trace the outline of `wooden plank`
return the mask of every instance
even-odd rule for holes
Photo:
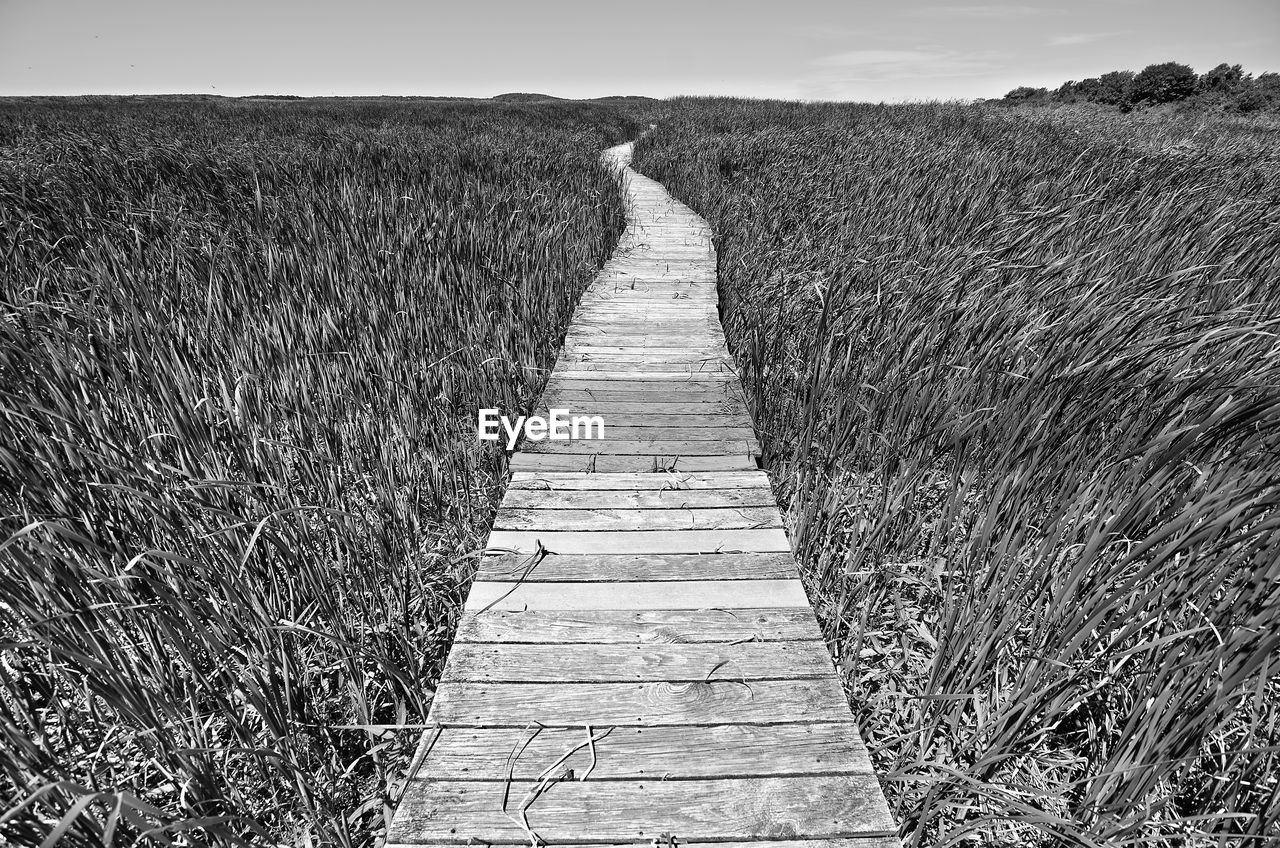
[[[718,357],[693,357],[660,353],[636,354],[588,355],[572,353],[562,355],[554,370],[557,375],[570,378],[602,373],[621,378],[623,372],[637,373],[644,379],[654,379],[673,380],[697,377],[701,375],[723,376],[736,373],[736,368],[732,363]]]
[[[605,316],[601,317],[582,316],[574,318],[573,325],[575,332],[588,332],[595,330],[607,334],[616,334],[623,335],[637,333],[664,335],[674,339],[683,338],[685,333],[694,334],[706,333],[710,335],[723,334],[719,322],[707,317],[692,319]]]
[[[592,372],[587,376],[565,377],[553,374],[548,381],[544,391],[595,391],[606,390],[614,393],[631,392],[643,394],[662,393],[693,394],[697,393],[721,397],[741,394],[739,379],[734,374],[686,376],[667,378],[647,379],[643,377],[615,379],[599,372]]]
[[[809,608],[761,608],[698,610],[592,610],[571,611],[540,610],[472,612],[464,615],[454,642],[496,642],[537,644],[678,642],[685,643],[712,643],[739,642],[745,639],[764,641],[816,640],[822,638],[814,615]]]
[[[749,427],[727,425],[683,428],[675,426],[625,426],[615,423],[611,417],[605,421],[604,438],[580,438],[572,441],[593,442],[605,441],[610,442],[723,442],[727,441],[754,442],[755,436],[754,431]],[[595,433],[599,428],[590,428],[589,432]],[[534,414],[546,415],[542,410]]]
[[[580,490],[569,491],[541,490],[522,488],[508,489],[501,504],[501,509],[573,510],[586,509],[616,509],[644,510],[749,507],[775,507],[775,502],[771,491],[765,487],[753,487],[744,489],[644,490],[637,489],[584,492]]]
[[[566,382],[593,381],[603,381],[625,383],[650,382],[678,385],[685,383],[700,383],[707,379],[715,379],[725,383],[737,382],[736,374],[728,369],[711,369],[695,367],[672,368],[643,368],[606,366],[558,368],[553,372],[553,379]]]
[[[543,396],[541,403],[542,408],[568,408],[575,414],[583,414],[608,416],[624,414],[647,414],[658,415],[669,414],[692,415],[747,415],[745,400],[736,397],[719,399],[709,403],[699,399],[672,401],[656,401],[648,399],[633,400],[622,400],[599,397],[599,392],[591,395],[583,393],[566,394],[548,393]],[[610,419],[606,417],[606,426]]]
[[[794,840],[752,840],[748,842],[727,841],[677,840],[678,848],[901,848],[901,842],[895,837],[853,837]],[[611,841],[606,848],[654,848],[653,839],[640,841]],[[602,848],[600,843],[586,844],[557,842],[554,848]],[[395,841],[384,843],[383,848],[406,848],[411,845],[420,845],[428,843]],[[435,842],[430,844],[443,845],[448,843]]]
[[[514,554],[481,556],[475,579],[480,581],[585,582],[614,582],[740,580],[793,579],[799,577],[795,562],[788,553],[734,553],[730,554],[554,554],[539,558],[534,555]]]
[[[704,385],[699,381],[680,381],[654,382],[643,385],[637,382],[618,381],[615,388],[608,379],[593,381],[562,381],[554,378],[547,384],[543,402],[550,406],[560,406],[556,399],[573,400],[578,408],[590,413],[601,404],[613,401],[628,403],[656,403],[717,404],[732,403],[738,408],[745,408],[743,397],[734,383],[726,382],[715,385]]]
[[[644,490],[679,490],[683,491],[704,490],[754,489],[771,490],[767,474],[759,469],[745,471],[717,471],[661,473],[615,473],[606,475],[563,472],[548,472],[540,473],[518,472],[513,475],[507,490],[534,490],[557,491],[585,490],[589,491]]]
[[[896,829],[873,775],[846,775],[664,781],[560,781],[523,810],[530,830],[541,840],[594,842],[645,839],[667,831],[688,839],[747,840],[762,837],[810,838],[891,835]],[[420,840],[475,841],[487,843],[529,844],[530,837],[517,818],[503,812],[503,802],[517,809],[533,784],[472,781],[411,780],[388,838],[395,841],[409,834]]]
[[[577,391],[606,389],[613,392],[628,392],[651,393],[655,391],[675,391],[688,394],[696,392],[721,395],[740,392],[740,384],[736,376],[730,373],[697,375],[683,374],[675,377],[650,379],[643,376],[632,378],[620,377],[614,378],[607,373],[589,372],[580,376],[561,376],[555,373],[549,377],[546,390],[572,390]]]
[[[766,552],[782,552],[791,551],[784,529],[774,527],[761,529],[590,531],[551,531],[495,530],[490,534],[487,548],[513,553],[538,551],[543,548],[562,554],[587,553],[710,553],[743,551]]]
[[[610,414],[606,420],[607,431],[611,433],[618,428],[633,428],[639,436],[640,431],[679,431],[682,438],[694,438],[700,431],[739,430],[743,438],[754,431],[750,417],[744,412],[732,413],[686,414],[676,413],[615,412]],[[537,409],[532,413],[545,418],[549,413],[549,409]],[[573,411],[573,414],[586,414],[581,411]]]
[[[746,642],[735,645],[722,643],[575,644],[571,645],[462,643],[453,646],[441,680],[450,681],[522,683],[562,683],[651,681],[696,682],[711,680],[786,680],[815,678],[835,673],[824,642]]]
[[[623,357],[637,359],[677,358],[694,362],[713,361],[729,355],[725,349],[712,347],[668,346],[656,344],[639,345],[635,344],[608,344],[609,339],[585,339],[567,344],[562,349],[562,356],[611,358],[609,357]]]
[[[653,530],[667,529],[680,530],[760,528],[782,527],[781,514],[775,505],[760,507],[723,507],[641,509],[643,508],[600,509],[564,508],[551,509],[503,507],[498,512],[493,526],[494,530],[555,531]]]
[[[802,583],[796,579],[780,580],[544,583],[487,581],[473,583],[464,606],[467,611],[490,610],[631,610],[744,609],[764,607],[786,607],[807,608],[809,604]]]
[[[584,346],[645,347],[651,349],[703,349],[723,343],[723,334],[718,330],[713,332],[709,329],[699,332],[682,333],[677,337],[663,337],[641,332],[609,332],[599,327],[578,329],[571,327],[565,338],[565,346]]]
[[[601,456],[566,454],[520,452],[514,455],[509,462],[510,470],[520,472],[587,472],[600,473],[682,471],[746,471],[758,468],[754,455],[732,456],[705,456],[655,457],[631,455]]]
[[[588,287],[580,297],[580,302],[611,304],[609,305],[636,303],[642,304],[704,307],[718,308],[719,303],[716,288],[709,284],[679,284],[671,285],[640,283],[634,288],[612,284],[604,288]]]
[[[686,329],[720,331],[721,325],[717,314],[712,310],[695,307],[677,312],[646,314],[639,310],[631,309],[603,311],[597,314],[592,310],[576,312],[572,320],[575,329],[589,328],[594,326],[603,327],[611,331],[633,326],[645,331],[661,333],[670,333]]]
[[[852,721],[849,709],[837,678],[833,675],[821,678],[786,681],[758,681],[749,685],[727,680],[693,683],[606,683],[548,684],[447,682],[437,687],[430,713],[431,721],[445,726],[466,727],[529,727],[536,722],[548,727],[570,727],[619,725],[638,726],[809,723]]]
[[[749,725],[598,728],[589,736],[584,728],[550,728],[536,733],[522,728],[445,728],[434,743],[424,773],[437,780],[505,781],[509,773],[514,780],[536,780],[551,767],[556,775],[587,775],[596,780],[647,779],[677,780],[690,778],[788,776],[811,774],[874,774],[867,752],[853,722],[756,726]],[[586,741],[594,737],[594,760]]]
[[[567,344],[561,350],[566,353],[599,356],[621,355],[688,356],[694,359],[731,356],[722,339],[699,346],[690,345],[687,340],[672,340],[667,344],[657,343],[664,340],[646,338],[643,342],[630,344],[616,343],[610,339],[600,339]]]
[[[716,412],[745,412],[746,404],[742,396],[730,392],[684,391],[659,386],[648,390],[632,390],[616,391],[606,388],[586,389],[579,385],[575,388],[552,387],[544,394],[542,402],[553,408],[571,408],[578,414],[603,415],[607,411],[645,411],[647,407],[655,407],[654,412],[669,412],[690,411],[695,413],[700,409]]]
[[[754,439],[644,440],[613,438],[608,435],[608,429],[606,424],[606,438],[551,440],[522,440],[520,451],[536,454],[617,455],[649,456],[724,456],[759,455],[759,447]]]

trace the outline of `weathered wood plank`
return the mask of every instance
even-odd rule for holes
[[[834,723],[755,726],[751,725],[593,728],[591,735],[583,728],[551,728],[539,731],[510,728],[476,729],[445,728],[434,743],[424,773],[437,780],[505,781],[509,775],[515,780],[536,780],[554,766],[552,774],[602,780],[788,776],[811,774],[874,774],[855,723]],[[588,739],[596,738],[594,763]]]
[[[604,683],[548,684],[447,682],[439,686],[432,703],[430,720],[441,725],[461,727],[530,727],[535,722],[550,727],[570,727],[620,725],[638,726],[809,723],[852,721],[844,694],[835,675],[821,678],[785,681],[758,681],[749,685],[727,680],[693,683]]]
[[[739,489],[655,490],[571,491],[539,490],[524,488],[509,488],[501,504],[501,509],[573,510],[586,509],[616,509],[639,510],[750,507],[774,507],[775,502],[770,490],[764,486]]]
[[[794,840],[754,840],[747,842],[731,842],[721,841],[709,842],[698,840],[678,840],[678,848],[901,848],[901,844],[897,837],[853,837]],[[654,848],[653,839],[622,843],[615,841],[608,843],[607,848]],[[601,843],[586,844],[557,842],[554,848],[602,848]],[[406,848],[411,845],[421,845],[426,843],[396,842],[386,842],[383,848]],[[431,844],[443,845],[448,843],[436,842]]]
[[[608,332],[600,328],[589,328],[577,329],[572,328],[566,333],[565,346],[591,346],[646,347],[650,349],[690,349],[701,350],[723,343],[723,334],[719,331],[713,332],[709,329],[701,332],[682,333],[677,337],[659,337],[649,333],[633,332],[626,333]]]
[[[572,391],[605,390],[616,393],[627,392],[650,394],[655,392],[687,394],[704,394],[719,397],[740,392],[738,378],[733,374],[699,376],[695,378],[686,378],[657,380],[637,379],[613,379],[606,375],[594,374],[588,377],[564,378],[554,375],[548,381],[545,391],[560,390]]]
[[[710,643],[578,644],[571,645],[462,643],[453,646],[441,680],[449,681],[531,683],[629,682],[634,681],[698,682],[710,680],[784,680],[814,678],[835,673],[824,642],[746,642],[739,644]]]
[[[738,642],[743,640],[774,641],[819,640],[821,635],[812,611],[806,607],[696,610],[524,610],[520,611],[498,610],[464,614],[455,642],[499,642],[541,644],[593,643],[646,643],[650,642],[713,643]]]
[[[654,388],[644,389],[631,387],[615,390],[607,387],[609,382],[603,381],[599,387],[586,386],[581,383],[551,385],[543,396],[543,403],[553,408],[570,407],[580,414],[604,414],[604,410],[621,408],[630,411],[645,411],[646,407],[663,406],[652,411],[679,411],[670,408],[674,403],[694,412],[700,409],[736,412],[746,411],[745,399],[735,393],[723,390],[713,391],[686,390],[672,384],[655,384]]]
[[[716,379],[727,384],[738,378],[731,368],[708,368],[698,365],[687,365],[676,368],[666,365],[659,365],[652,368],[638,368],[633,364],[629,366],[612,364],[604,365],[594,364],[588,365],[579,364],[570,366],[560,365],[553,374],[553,378],[565,382],[578,382],[582,380],[609,380],[620,383],[658,383],[669,384],[699,383],[705,379]]]
[[[707,348],[696,350],[665,348],[585,346],[563,348],[556,364],[627,363],[637,363],[647,365],[669,362],[696,367],[701,366],[719,369],[736,369],[736,365],[723,349]]]
[[[780,580],[544,583],[487,581],[473,583],[464,610],[581,610],[738,609],[765,607],[808,607],[807,597],[800,581],[796,579]]]
[[[655,426],[624,426],[616,423],[611,415],[605,422],[603,438],[578,438],[573,441],[592,442],[660,442],[664,443],[683,442],[755,442],[755,433],[750,427],[712,426],[697,427]],[[581,432],[597,433],[599,428],[591,427]],[[565,430],[572,433],[566,425]]]
[[[715,357],[728,357],[729,354],[722,339],[696,348],[688,343],[681,344],[676,340],[670,340],[670,344],[654,344],[647,338],[644,343],[627,345],[613,342],[613,340],[601,340],[597,342],[584,342],[570,345],[566,344],[563,350],[567,353],[578,354],[586,356],[633,355],[682,356],[687,355],[695,359]]]
[[[487,548],[511,553],[534,552],[544,548],[557,553],[709,553],[742,551],[779,552],[791,551],[787,537],[781,528],[760,529],[593,531],[540,531],[496,530],[490,534]]]
[[[628,379],[627,375],[638,375],[640,379],[680,380],[707,375],[718,377],[737,373],[731,364],[717,359],[693,358],[684,356],[676,357],[663,354],[622,356],[616,355],[610,357],[578,354],[570,354],[556,363],[555,372],[557,376],[571,379],[603,374],[613,378]]]
[[[664,433],[678,432],[683,439],[699,437],[704,433],[710,434],[720,431],[736,431],[743,439],[754,432],[750,418],[744,413],[715,413],[701,414],[622,412],[609,413],[606,423],[607,432],[611,434],[620,429],[625,433],[634,430],[637,435],[644,431]],[[532,413],[545,418],[549,413],[549,409],[537,409]],[[571,414],[586,414],[580,410],[573,410]]]
[[[746,471],[758,468],[754,455],[732,456],[707,456],[655,457],[631,455],[597,456],[589,455],[520,452],[513,455],[508,467],[515,472],[586,472],[601,473],[683,471]]]
[[[756,489],[771,490],[767,474],[757,468],[747,471],[717,471],[661,473],[616,473],[607,475],[564,472],[529,473],[520,472],[514,473],[507,489],[521,489],[554,491],[585,490],[703,490]]]
[[[689,580],[695,581],[726,580],[791,579],[799,576],[793,557],[783,553],[734,553],[730,554],[554,554],[538,558],[532,555],[512,554],[481,557],[475,579],[479,581],[590,582],[631,582]]]
[[[672,414],[687,415],[747,415],[745,402],[739,398],[724,398],[710,402],[695,400],[665,401],[641,400],[625,400],[602,398],[597,394],[576,393],[570,394],[548,393],[542,397],[541,408],[569,408],[574,414],[606,416],[606,426],[614,415],[668,415]]]
[[[560,781],[524,809],[529,828],[542,840],[592,842],[649,838],[667,832],[693,839],[811,838],[890,835],[896,828],[884,804],[876,777],[869,775],[808,776],[743,779],[696,779],[677,781]],[[529,835],[516,818],[503,812],[503,801],[508,798],[508,808],[518,808],[533,784],[488,782],[411,780],[388,839],[400,841],[405,833],[417,838],[460,842],[471,839],[489,843],[528,843]]]
[[[523,440],[520,447],[522,452],[538,454],[616,455],[651,456],[723,456],[759,455],[759,447],[753,437],[748,439],[646,440],[615,438],[610,435],[606,424],[604,438],[554,440]]]
[[[676,530],[761,528],[782,527],[781,515],[775,505],[761,507],[718,507],[645,509],[639,508],[601,509],[563,508],[552,509],[503,507],[497,514],[493,526],[494,530],[555,531],[649,530],[670,529]]]

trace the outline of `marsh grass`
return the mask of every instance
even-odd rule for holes
[[[597,152],[634,134],[633,121],[613,109],[588,105],[143,103],[6,106],[0,112],[0,539],[0,798],[0,842],[367,845],[385,826],[450,640],[475,550],[491,518],[505,455],[475,440],[477,406],[529,411],[579,294],[624,227],[620,192]]]
[[[717,234],[722,314],[810,589],[907,844],[1269,844],[1280,825],[1280,313],[1280,130],[1264,122],[1125,121],[1124,116],[1027,115],[948,105],[881,107],[688,100],[636,147],[636,166],[709,219]]]

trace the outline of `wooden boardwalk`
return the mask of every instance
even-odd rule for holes
[[[632,207],[627,235],[583,298],[540,404],[605,418],[605,440],[527,442],[511,461],[512,476],[478,574],[429,716],[435,728],[425,733],[387,840],[392,845],[655,845],[800,848],[887,848],[898,845],[896,831],[801,583],[766,475],[757,467],[758,446],[718,320],[715,258],[707,225],[654,181],[624,170]],[[621,167],[629,162],[629,144],[605,153]]]

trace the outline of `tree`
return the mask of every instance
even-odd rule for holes
[[[1090,100],[1110,105],[1123,105],[1129,103],[1131,99],[1131,87],[1135,76],[1132,71],[1123,70],[1105,73],[1097,80],[1096,93]]]
[[[1235,91],[1232,105],[1236,111],[1247,113],[1267,109],[1280,108],[1280,74],[1270,72],[1259,75],[1256,79],[1245,78]]]
[[[1177,62],[1165,62],[1147,66],[1133,78],[1131,90],[1133,100],[1161,103],[1183,100],[1195,93],[1199,78],[1191,67]]]
[[[1081,97],[1087,101],[1095,102],[1099,100],[1099,96],[1102,90],[1102,84],[1100,78],[1087,78],[1075,83],[1073,92],[1076,96]]]
[[[1229,93],[1236,89],[1245,78],[1241,64],[1230,65],[1222,63],[1199,77],[1199,88],[1205,92]]]
[[[1021,86],[1012,90],[1006,94],[1004,99],[1008,101],[1019,102],[1023,102],[1047,99],[1049,91],[1045,88],[1037,88],[1025,86]]]

